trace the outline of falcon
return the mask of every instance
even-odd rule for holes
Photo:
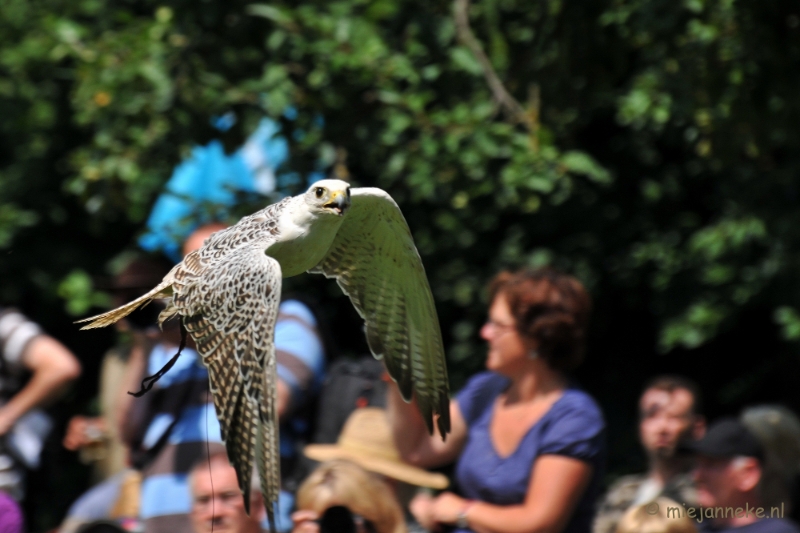
[[[274,332],[280,300],[282,278],[309,272],[335,278],[364,321],[368,345],[375,358],[382,359],[405,400],[410,402],[413,392],[430,434],[435,423],[443,440],[450,429],[448,381],[440,328],[430,288],[410,231],[400,209],[388,193],[376,188],[352,188],[344,181],[330,179],[315,182],[304,194],[286,198],[240,220],[237,224],[210,236],[201,248],[187,255],[147,294],[117,309],[77,322],[89,322],[81,329],[104,328],[154,299],[167,298],[167,308],[159,315],[159,324],[177,316],[194,341],[209,374],[210,388],[229,459],[236,471],[248,514],[252,464],[255,457],[265,506],[274,531],[274,503],[278,498],[280,482]]]

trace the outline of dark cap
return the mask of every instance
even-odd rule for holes
[[[717,458],[726,458],[740,456],[753,457],[763,461],[764,455],[763,447],[757,438],[737,419],[731,417],[727,417],[717,421],[710,426],[703,438],[688,445],[689,449],[695,453]]]

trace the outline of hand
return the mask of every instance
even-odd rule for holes
[[[93,442],[97,442],[97,434],[104,432],[104,420],[101,418],[90,418],[82,416],[75,416],[70,419],[66,433],[63,442],[63,446],[70,451],[75,451]]]
[[[437,523],[448,524],[456,524],[459,515],[466,508],[468,501],[450,492],[444,492],[433,501],[432,516],[433,520]]]
[[[294,525],[292,533],[319,533],[319,524],[315,521],[320,518],[317,512],[305,510],[294,512],[291,517]]]
[[[432,531],[436,524],[433,517],[433,509],[435,498],[430,494],[426,492],[420,492],[409,502],[409,509],[412,515],[419,525],[428,531]]]

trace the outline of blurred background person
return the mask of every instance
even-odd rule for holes
[[[648,503],[635,505],[627,510],[622,516],[612,533],[697,533],[695,522],[685,514],[685,508],[675,501],[665,497],[660,497]]]
[[[297,494],[297,510],[292,516],[295,523],[293,533],[329,533],[351,531],[358,533],[405,533],[406,529],[401,508],[390,487],[383,481],[360,466],[350,461],[340,459],[323,463],[302,483]]]
[[[457,460],[455,475],[458,494],[449,491],[414,506],[419,523],[457,525],[457,531],[492,531],[497,533],[534,530],[588,532],[603,473],[605,452],[605,421],[594,399],[571,384],[569,374],[583,359],[591,299],[578,279],[551,269],[533,271],[502,272],[491,281],[489,317],[481,330],[481,337],[488,342],[487,371],[473,377],[451,403],[452,432],[444,443],[439,435],[429,435],[415,405],[404,403],[396,386],[389,388],[388,409],[395,442],[405,460],[422,467],[435,467]]]
[[[144,349],[156,343],[160,332],[157,323],[159,305],[138,310],[114,324],[120,339],[117,345],[105,354],[101,363],[98,398],[100,414],[95,417],[76,415],[69,422],[63,443],[67,449],[84,452],[82,458],[95,464],[95,481],[105,479],[123,470],[128,462],[128,451],[120,437],[117,404],[121,399],[120,390],[124,378],[126,365],[131,351]],[[160,257],[134,252],[123,256],[124,265],[115,276],[108,287],[111,297],[111,307],[119,306],[146,293],[169,272],[172,263]]]
[[[14,309],[0,307],[0,491],[9,497],[2,497],[2,509],[10,524],[21,514],[17,505],[25,495],[24,469],[37,467],[42,446],[51,426],[50,420],[39,408],[56,399],[64,393],[68,385],[78,378],[81,372],[80,364],[74,355],[58,341],[44,333],[39,326]]]
[[[157,325],[157,317],[161,307],[155,304],[136,311],[115,324],[120,342],[104,355],[101,365],[99,391],[100,416],[93,417],[77,415],[70,420],[63,441],[64,448],[79,452],[83,462],[94,464],[94,480],[96,484],[73,503],[60,527],[62,533],[74,532],[81,524],[102,519],[114,518],[115,507],[124,516],[134,517],[138,514],[138,488],[141,480],[138,472],[130,467],[129,448],[120,434],[123,424],[121,408],[128,405],[130,397],[127,393],[131,378],[126,379],[126,368],[130,359],[143,360],[154,346],[160,342],[162,334]],[[158,257],[135,254],[126,258],[126,264],[114,277],[109,288],[112,295],[112,307],[123,304],[145,293],[161,280],[171,267],[169,262]]]
[[[697,456],[694,474],[697,485],[698,501],[704,512],[700,530],[724,533],[800,533],[800,529],[790,521],[782,517],[786,507],[766,507],[760,488],[763,477],[765,452],[763,446],[756,436],[741,422],[734,418],[723,418],[711,425],[703,438],[691,445]],[[707,515],[708,510],[713,514]]]
[[[257,473],[253,476],[250,503],[250,516],[246,513],[235,469],[230,464],[225,449],[220,449],[209,456],[198,461],[190,471],[188,483],[192,497],[191,520],[195,533],[260,533],[262,529],[260,523],[265,515]]]
[[[632,506],[649,502],[662,495],[680,502],[686,506],[695,507],[698,502],[691,472],[691,458],[678,453],[679,446],[691,440],[701,438],[705,430],[705,420],[701,413],[701,396],[698,386],[692,381],[681,376],[665,375],[652,378],[645,387],[639,402],[639,437],[647,456],[648,469],[646,473],[622,477],[612,485],[600,503],[593,527],[594,533],[613,533],[621,517]]]
[[[762,445],[765,453],[761,480],[759,484],[759,492],[765,507],[780,506],[785,510],[784,517],[791,517],[796,523],[798,519],[798,500],[800,488],[800,419],[786,407],[775,405],[762,405],[747,408],[741,413],[740,420]]]

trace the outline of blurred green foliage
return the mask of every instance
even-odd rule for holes
[[[516,117],[502,106],[487,79],[489,74],[457,24],[451,1],[383,0],[277,1],[266,4],[237,1],[5,0],[0,7],[0,219],[1,301],[21,304],[46,324],[64,320],[57,294],[67,298],[74,313],[98,302],[82,273],[99,276],[108,260],[131,242],[170,171],[192,147],[220,135],[228,148],[237,147],[264,115],[281,120],[292,146],[290,169],[303,172],[323,164],[355,185],[383,187],[397,199],[412,229],[435,293],[455,387],[482,366],[483,346],[476,335],[486,315],[485,282],[502,267],[551,264],[574,273],[587,283],[597,308],[588,360],[579,377],[599,396],[613,425],[631,413],[641,380],[653,371],[674,370],[700,378],[718,409],[780,394],[789,368],[797,369],[794,341],[800,337],[798,308],[800,129],[800,10],[796,2],[741,0],[609,0],[591,3],[574,0],[474,0],[468,11],[471,30],[496,75],[523,113]],[[210,128],[209,117],[230,111],[238,115],[237,125],[223,135]],[[328,289],[320,296],[339,310],[347,303]],[[283,118],[289,106],[298,112],[293,122]],[[622,450],[636,446],[629,437]]]
[[[66,310],[70,315],[79,316],[86,315],[88,311],[94,307],[109,307],[112,303],[110,298],[105,293],[93,290],[93,281],[85,271],[81,270],[74,270],[67,275],[61,282],[58,287],[58,295],[66,301]]]

